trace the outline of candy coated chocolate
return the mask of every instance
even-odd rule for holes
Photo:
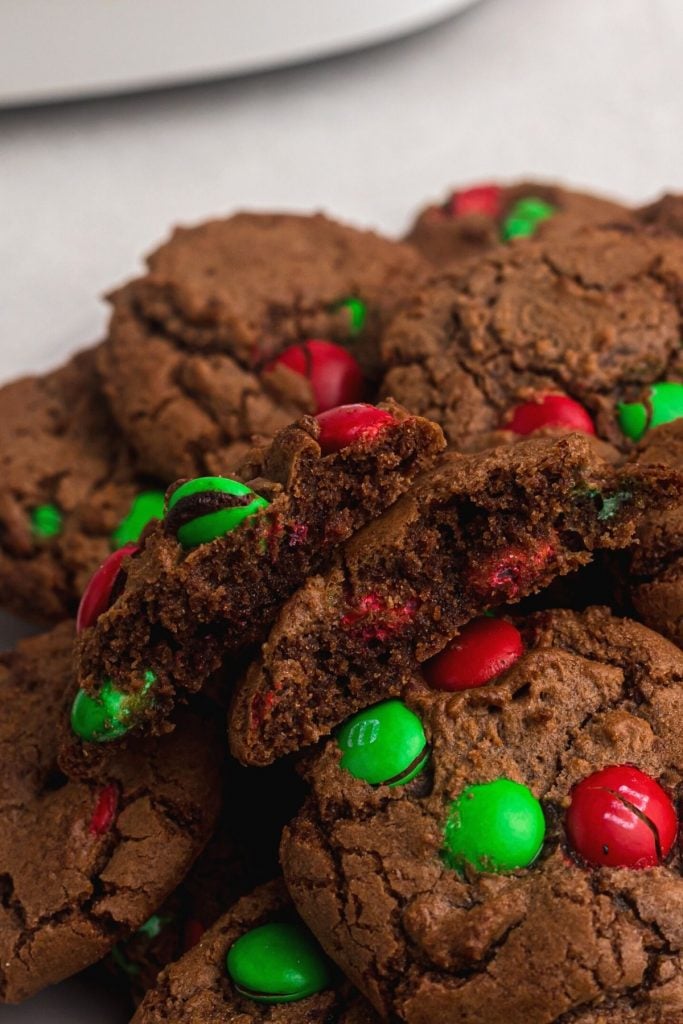
[[[291,346],[265,366],[265,372],[271,371],[280,364],[310,380],[317,414],[341,405],[356,402],[362,397],[364,383],[361,368],[353,355],[341,346],[322,339],[311,339],[299,345]]]
[[[595,435],[595,427],[589,415],[583,406],[566,395],[554,394],[547,394],[534,401],[529,401],[514,408],[504,427],[520,435],[527,435],[544,427],[558,427],[591,435]]]
[[[387,412],[369,404],[357,403],[340,406],[319,414],[316,418],[320,429],[318,441],[324,454],[328,454],[338,451],[362,438],[372,439],[388,424],[396,422],[393,416]]]
[[[92,576],[82,596],[77,613],[76,624],[77,633],[95,624],[100,615],[104,613],[110,606],[113,591],[120,574],[123,561],[128,557],[134,555],[140,548],[134,544],[126,544],[111,554]]]
[[[85,741],[106,742],[117,739],[126,734],[135,724],[135,711],[145,702],[148,692],[156,680],[155,674],[149,670],[145,674],[143,687],[136,694],[126,694],[116,688],[110,679],[105,681],[98,696],[93,696],[80,689],[71,709],[71,726],[74,733]]]
[[[418,717],[399,700],[392,699],[360,712],[348,720],[341,728],[338,735],[338,744],[342,751],[341,766],[355,777],[374,785],[384,784],[394,786],[406,784],[424,770],[428,757],[428,747],[423,727]]]
[[[166,519],[167,528],[176,535],[183,547],[189,548],[210,542],[234,530],[246,519],[268,505],[267,501],[242,483],[225,477],[207,476],[188,481],[176,489],[169,498]]]
[[[506,670],[522,655],[524,647],[521,635],[514,625],[505,621],[486,617],[474,620],[464,627],[459,634],[445,649],[424,665],[423,670],[426,679],[432,688],[450,691],[464,690],[486,684]]]
[[[227,970],[240,993],[259,1002],[272,1003],[291,1002],[303,999],[332,985],[331,969],[319,946],[303,926],[291,923],[272,923],[250,930],[234,943],[227,954]]]

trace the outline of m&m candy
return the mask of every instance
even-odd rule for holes
[[[370,404],[357,403],[337,407],[319,414],[316,419],[320,429],[318,441],[324,455],[338,451],[361,439],[372,439],[387,426],[395,422],[394,416]]]
[[[156,680],[156,675],[149,669],[144,675],[143,686],[136,693],[126,693],[116,688],[110,679],[105,680],[99,694],[94,696],[81,689],[77,694],[71,708],[71,726],[74,733],[83,740],[89,742],[106,742],[123,737],[136,723],[137,715],[147,703],[149,692]]]
[[[143,531],[150,522],[156,519],[163,519],[165,494],[160,490],[149,490],[141,493],[134,498],[130,509],[112,535],[112,547],[116,549],[129,544],[134,544],[139,541]]]
[[[264,367],[264,372],[271,372],[278,366],[284,366],[309,380],[313,393],[316,413],[321,413],[338,406],[359,401],[363,394],[364,384],[361,368],[354,356],[341,346],[325,340],[313,339],[288,348]]]
[[[618,405],[618,422],[623,433],[632,440],[639,441],[649,429],[677,420],[683,416],[683,383],[666,381],[653,384],[650,388],[647,396],[643,402],[622,403]]]
[[[190,480],[178,487],[170,496],[165,520],[167,529],[176,536],[183,547],[190,548],[210,542],[227,534],[238,527],[243,521],[268,506],[268,502],[246,485],[228,478],[208,476]]]
[[[95,624],[100,615],[110,607],[113,591],[120,576],[122,564],[125,559],[134,555],[140,550],[136,544],[127,544],[112,553],[93,574],[81,598],[76,619],[76,629],[79,633],[83,630]]]
[[[582,405],[565,395],[557,394],[546,394],[533,401],[526,402],[514,408],[504,424],[504,428],[521,435],[527,435],[544,427],[556,427],[591,435],[595,435],[595,427],[589,415]]]
[[[484,685],[509,668],[522,655],[524,647],[521,635],[514,625],[503,620],[484,617],[472,621],[463,628],[458,636],[451,641],[444,650],[424,664],[422,670],[429,685],[436,689],[448,691],[459,691]]]
[[[302,926],[292,923],[270,923],[247,932],[234,943],[227,954],[227,971],[239,993],[255,1001],[266,1003],[284,1003],[304,999],[329,987],[332,983],[332,968],[312,936]]]
[[[48,540],[57,536],[61,533],[63,526],[63,517],[61,512],[57,506],[53,504],[45,504],[37,507],[31,512],[31,530],[34,537],[40,540]]]
[[[641,868],[655,866],[667,857],[675,840],[678,827],[677,816],[672,800],[658,782],[632,765],[624,764],[609,766],[585,778],[573,788],[566,818],[566,830],[571,847],[590,866]]]
[[[497,219],[501,212],[502,192],[499,186],[491,184],[483,184],[464,190],[454,192],[447,204],[447,212],[454,218],[477,215]]]
[[[514,238],[532,236],[541,222],[550,218],[556,211],[552,205],[536,197],[526,197],[515,203],[503,222],[501,234],[504,241],[509,241]]]
[[[367,318],[367,308],[364,302],[360,299],[356,297],[351,297],[341,301],[334,306],[334,311],[342,310],[345,311],[349,319],[349,335],[354,338],[361,333],[365,325]]]
[[[444,859],[450,867],[461,871],[468,867],[478,872],[506,873],[530,866],[540,853],[545,835],[545,819],[540,803],[526,786],[508,779],[501,778],[491,782],[468,786],[450,806],[444,833]]]
[[[346,721],[339,731],[337,741],[342,752],[341,767],[355,777],[374,785],[398,786],[408,783],[425,769],[429,756],[429,750],[421,720],[400,700],[392,699],[363,710]]]

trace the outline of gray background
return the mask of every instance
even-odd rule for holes
[[[0,379],[58,364],[66,354],[99,337],[106,321],[99,294],[140,269],[140,256],[177,221],[191,221],[239,207],[323,209],[360,223],[400,233],[422,199],[441,195],[449,183],[522,175],[556,177],[641,202],[664,188],[683,190],[683,4],[678,0],[485,0],[462,15],[408,40],[327,62],[246,79],[142,96],[0,114]],[[94,992],[73,983],[18,1009],[0,1008],[0,1024],[125,1021],[125,1015]],[[7,618],[0,620],[0,646],[9,646],[19,628]]]

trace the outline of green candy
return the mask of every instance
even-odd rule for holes
[[[548,219],[554,215],[556,209],[552,205],[538,198],[532,197],[527,197],[516,202],[503,222],[501,233],[504,242],[519,237],[529,237],[533,235],[541,222]]]
[[[141,972],[141,967],[128,959],[122,949],[118,944],[112,948],[111,955],[113,961],[116,966],[127,975],[132,978],[137,977]]]
[[[382,784],[396,786],[408,783],[424,770],[429,757],[426,736],[420,719],[399,700],[392,699],[360,712],[351,718],[343,725],[338,734],[338,744],[343,753],[340,761],[341,767],[355,777],[374,785]]]
[[[444,859],[449,866],[461,872],[467,865],[478,872],[501,873],[511,872],[530,865],[537,857],[542,847],[545,834],[545,821],[541,805],[528,788],[511,780],[501,778],[492,782],[467,787],[450,806],[444,834],[445,840]]]
[[[163,519],[164,511],[164,492],[160,490],[144,491],[134,498],[130,510],[113,533],[111,539],[113,548],[118,549],[129,543],[137,543],[145,527],[154,519]]]
[[[95,697],[80,689],[72,705],[71,716],[71,726],[74,733],[82,739],[89,742],[107,742],[119,738],[128,732],[135,724],[136,713],[144,706],[146,695],[156,680],[156,675],[149,669],[144,675],[144,686],[136,693],[128,694],[116,689],[111,679],[106,679],[99,694]]]
[[[210,476],[190,480],[175,490],[169,499],[166,521],[169,528],[173,529],[183,547],[189,548],[210,542],[225,535],[235,529],[246,519],[269,505],[268,501],[257,494],[244,484],[227,478]],[[221,507],[221,495],[239,498],[250,495],[252,500],[246,504],[230,505],[229,500]]]
[[[345,310],[348,312],[350,324],[349,331],[350,335],[354,337],[361,333],[365,325],[367,317],[367,307],[363,301],[353,296],[338,303],[333,310]]]
[[[619,424],[622,431],[627,437],[638,442],[647,430],[674,421],[683,416],[683,384],[678,382],[658,382],[651,386],[646,404],[641,402],[629,403],[619,403],[617,407]]]
[[[61,533],[63,525],[63,517],[61,512],[57,506],[53,504],[45,504],[35,508],[31,513],[31,527],[33,535],[41,540],[54,538]]]
[[[162,931],[174,919],[170,916],[161,916],[155,913],[142,925],[138,928],[136,934],[144,935],[148,939],[152,940],[158,937]]]
[[[262,1003],[284,1003],[304,999],[329,987],[332,982],[331,968],[318,945],[302,926],[289,923],[272,923],[250,930],[234,943],[227,955],[227,970],[238,991],[249,998]]]

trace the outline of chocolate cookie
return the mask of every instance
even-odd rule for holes
[[[444,454],[386,514],[358,532],[345,544],[325,574],[314,576],[285,604],[261,652],[235,690],[229,726],[233,755],[246,764],[263,764],[316,741],[358,708],[398,693],[425,660],[438,652],[469,619],[489,608],[516,601],[590,561],[594,549],[623,547],[630,542],[645,508],[681,499],[681,474],[656,467],[629,466],[616,470],[602,461],[587,440],[577,434],[557,440],[539,439],[477,455]]]
[[[104,956],[120,938],[141,925],[179,883],[206,842],[218,814],[222,742],[212,722],[188,710],[172,734],[119,752],[108,759],[105,772],[84,772],[82,779],[70,781],[57,766],[57,725],[73,695],[71,665],[73,626],[65,622],[46,635],[23,641],[13,653],[0,655],[0,682],[4,700],[0,744],[0,1001],[17,1002],[85,967]]]
[[[680,341],[682,327],[683,239],[642,229],[588,228],[563,241],[529,240],[498,249],[461,271],[439,275],[421,290],[406,310],[398,315],[383,337],[382,350],[387,369],[381,392],[442,424],[450,444],[467,447],[478,443],[479,436],[503,427],[523,436],[543,426],[559,426],[594,434],[626,450],[649,428],[683,413],[683,370]]]
[[[683,1019],[682,915],[683,899],[677,813],[683,779],[680,719],[683,702],[683,655],[672,644],[640,625],[595,607],[582,614],[566,611],[543,612],[514,624],[486,622],[499,630],[497,638],[462,634],[458,649],[428,666],[425,678],[416,677],[399,700],[370,709],[353,718],[308,766],[313,795],[297,820],[285,832],[281,852],[286,881],[299,912],[327,951],[384,1016],[411,1024],[626,1024],[672,1024]]]
[[[500,244],[521,237],[537,236],[546,239],[563,239],[587,224],[635,223],[636,214],[621,204],[590,194],[568,190],[560,186],[535,182],[523,182],[509,187],[490,183],[453,191],[443,203],[430,205],[421,211],[406,237],[407,241],[436,266],[443,267],[486,254]]]
[[[365,380],[375,377],[377,336],[426,268],[413,248],[315,216],[240,214],[227,219],[176,230],[170,240],[149,257],[147,274],[115,293],[108,341],[99,359],[114,416],[148,472],[174,479],[179,476],[233,471],[256,435],[269,439],[295,417],[364,398]]]
[[[262,1020],[274,1024],[377,1024],[378,1019],[370,1006],[337,975],[315,941],[299,921],[281,882],[273,882],[258,889],[235,904],[201,940],[199,944],[162,974],[156,988],[147,995],[133,1019],[133,1024],[217,1024],[233,1021],[245,1024]]]
[[[644,223],[683,236],[683,195],[666,193],[657,200],[637,211],[639,219]]]
[[[105,406],[95,365],[97,348],[80,353],[61,368],[44,376],[23,378],[0,389],[0,470],[4,482],[0,499],[0,605],[34,621],[58,620],[72,614],[91,573],[112,549],[138,536],[146,522],[163,508],[163,494],[157,481],[138,476]]]
[[[361,526],[384,511],[406,490],[419,472],[432,464],[444,444],[441,429],[390,404],[382,408],[358,405],[307,418],[281,432],[271,445],[254,453],[243,468],[248,485],[224,478],[201,478],[183,484],[171,492],[165,521],[148,532],[141,552],[126,560],[117,582],[118,598],[108,607],[114,582],[97,578],[93,585],[95,595],[78,644],[79,680],[96,699],[81,697],[80,706],[88,715],[76,714],[75,727],[83,739],[111,739],[144,720],[161,729],[178,692],[198,691],[226,659],[233,665],[235,653],[254,641],[263,639],[280,606],[305,579],[328,563],[335,548]],[[122,724],[120,701],[124,696],[126,724]]]
[[[638,530],[636,546],[632,550],[627,567],[627,575],[629,594],[638,617],[650,627],[657,630],[683,648],[683,505],[679,504],[668,511],[655,508]],[[678,420],[650,431],[633,458],[638,465],[658,464],[677,468],[683,465],[683,420]]]

